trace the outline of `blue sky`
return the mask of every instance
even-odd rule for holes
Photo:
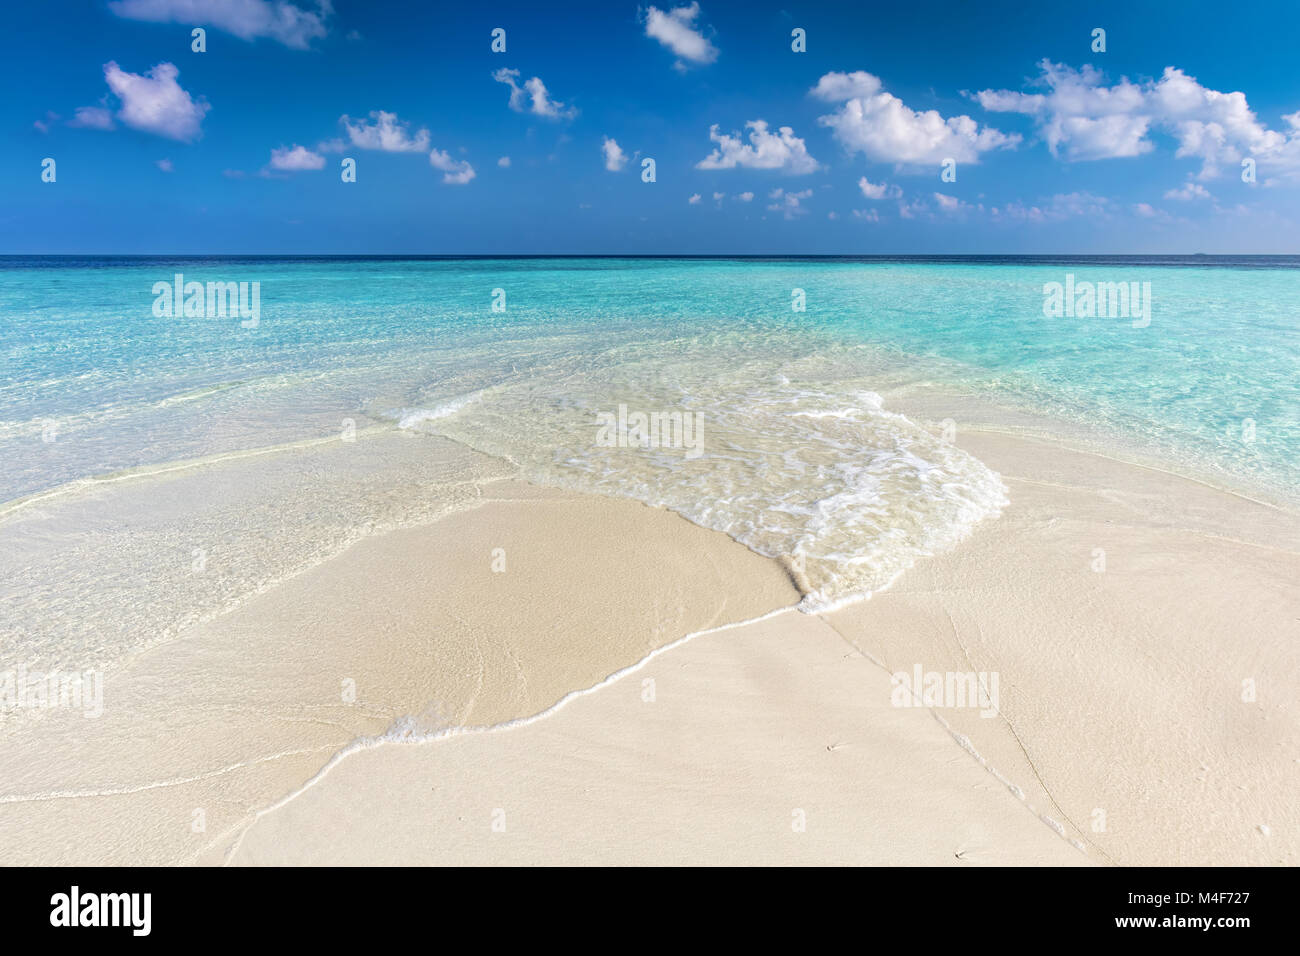
[[[1300,6],[1294,3],[998,3],[622,3],[411,3],[290,0],[49,2],[10,6],[3,41],[5,147],[0,155],[0,253],[642,253],[1300,253],[1300,69],[1295,68]],[[206,29],[206,52],[192,51],[191,28]],[[356,161],[356,183],[341,182],[341,162]],[[491,51],[493,29],[505,29],[505,53]],[[806,31],[806,53],[791,50],[794,29]],[[55,159],[55,183],[41,181],[45,158]],[[1094,28],[1105,29],[1106,52],[1093,52]],[[642,182],[643,159],[654,159],[656,181]],[[944,159],[955,159],[956,181],[941,179]],[[1242,160],[1254,161],[1254,182],[1243,181]]]

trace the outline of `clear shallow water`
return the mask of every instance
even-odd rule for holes
[[[930,385],[1073,423],[1188,473],[1287,498],[1300,483],[1300,272],[1296,258],[1244,260],[477,260],[72,260],[0,259],[0,502],[123,470],[341,435],[348,423],[438,434],[503,459],[531,479],[664,505],[796,567],[815,606],[882,587],[920,556],[949,546],[1005,505],[1005,490],[995,473],[936,434],[890,411],[889,396]],[[178,272],[188,280],[260,282],[260,324],[245,330],[236,319],[155,318],[153,286]],[[1043,283],[1064,281],[1068,272],[1078,281],[1151,282],[1152,321],[1140,329],[1124,318],[1044,318]],[[640,448],[601,444],[597,417],[627,410],[698,415],[701,448]],[[505,290],[505,312],[491,311],[495,288]],[[807,311],[792,310],[794,289],[804,290]]]

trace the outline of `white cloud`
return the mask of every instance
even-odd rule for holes
[[[429,153],[429,161],[432,166],[444,173],[442,181],[444,184],[463,185],[468,183],[476,176],[476,172],[468,161],[454,159],[445,151],[434,149]]]
[[[1064,194],[1055,194],[1035,205],[1027,205],[1018,201],[1009,202],[1000,210],[995,206],[993,212],[994,218],[1033,222],[1060,221],[1073,218],[1083,218],[1100,219],[1109,218],[1114,206],[1108,198],[1078,191]]]
[[[1270,130],[1251,111],[1243,92],[1224,93],[1206,88],[1176,67],[1166,67],[1160,79],[1137,84],[1123,78],[1113,86],[1106,86],[1102,72],[1088,65],[1078,70],[1045,59],[1040,62],[1041,76],[1035,81],[1046,93],[1027,93],[1005,90],[984,90],[973,96],[986,110],[1022,113],[1033,117],[1052,154],[1074,161],[1139,156],[1156,149],[1150,133],[1153,128],[1166,132],[1179,143],[1175,156],[1201,159],[1200,178],[1211,178],[1251,155],[1264,170],[1290,175],[1300,174],[1300,127],[1288,117],[1289,133]]]
[[[285,0],[113,0],[108,5],[112,12],[122,18],[151,22],[209,26],[232,34],[248,42],[264,36],[292,48],[305,49],[313,39],[323,38],[328,32],[325,21],[332,11],[330,1],[321,0],[314,11],[302,8]]]
[[[502,156],[497,160],[497,165],[502,168],[509,168],[511,165],[511,160],[509,156]]]
[[[174,171],[174,166],[172,162],[169,158],[164,158],[156,161],[155,165],[163,172],[170,173]]]
[[[973,95],[984,109],[995,112],[1016,112],[1037,117],[1041,133],[1053,154],[1076,160],[1138,156],[1155,148],[1147,137],[1152,118],[1144,112],[1145,94],[1141,88],[1125,79],[1111,88],[1101,85],[1101,73],[1089,64],[1079,71],[1044,60],[1039,64],[1043,74],[1038,82],[1051,92],[1029,94],[1006,90],[983,90]]]
[[[852,73],[833,72],[822,75],[815,87],[810,91],[811,95],[829,102],[841,102],[854,98],[863,98],[873,96],[880,91],[882,84],[879,78],[864,71],[856,71]]]
[[[1156,208],[1146,203],[1136,203],[1132,208],[1135,215],[1141,218],[1151,220],[1164,226],[1172,226],[1185,227],[1190,225],[1190,220],[1172,215],[1164,209]],[[1242,204],[1236,204],[1231,207],[1223,207],[1215,204],[1215,212],[1223,216],[1238,215],[1248,215],[1254,217],[1258,216],[1259,210],[1251,208]]]
[[[874,223],[878,223],[881,219],[876,209],[860,210],[856,209],[851,212],[855,218]]]
[[[1089,193],[1078,191],[1064,194],[1055,194],[1050,198],[1049,207],[1053,216],[1060,218],[1074,218],[1081,217],[1100,218],[1109,215],[1111,203],[1109,199]]]
[[[900,198],[902,194],[901,188],[895,185],[882,184],[873,184],[864,176],[858,182],[859,189],[866,198],[873,200]]]
[[[961,200],[957,197],[937,192],[933,192],[933,196],[941,210],[947,212],[956,212],[964,205]]]
[[[1188,181],[1182,188],[1168,190],[1164,195],[1165,199],[1188,201],[1199,199],[1212,199],[1210,192],[1201,184]]]
[[[781,211],[786,219],[791,219],[807,213],[807,209],[801,205],[802,200],[810,198],[814,192],[811,188],[796,192],[787,192],[781,188],[776,188],[770,193],[768,198],[774,201],[766,207],[770,211]]]
[[[934,191],[933,196],[940,212],[950,215],[964,215],[970,213],[983,213],[985,209],[983,203],[969,203],[962,200],[957,197]]]
[[[1046,221],[1047,217],[1043,209],[1038,206],[1028,206],[1018,201],[1007,202],[1003,208],[993,207],[992,214],[995,219],[1011,218],[1010,219],[1032,222],[1041,222]]]
[[[688,204],[695,205],[699,204],[702,198],[699,192],[691,195],[688,199]]]
[[[725,193],[721,192],[714,192],[711,197],[716,201],[720,203],[725,199]]]
[[[1022,139],[1017,135],[1008,135],[990,127],[981,127],[968,116],[944,117],[935,110],[915,112],[892,94],[882,91],[880,79],[859,70],[853,74],[829,73],[821,77],[810,93],[820,99],[842,103],[837,112],[818,118],[821,124],[832,129],[834,136],[851,152],[861,152],[870,160],[908,166],[937,164],[950,158],[960,163],[977,163],[981,154],[994,149],[1013,148]]]
[[[617,172],[625,166],[628,158],[615,140],[608,137],[604,137],[602,145],[605,167],[608,171]]]
[[[741,133],[723,134],[716,123],[710,129],[710,140],[717,144],[710,155],[696,164],[699,169],[728,169],[740,167],[758,169],[777,169],[791,175],[810,174],[819,168],[819,164],[807,151],[804,139],[795,136],[791,127],[780,127],[776,134],[769,132],[766,121],[759,119],[744,124],[749,131],[749,144],[744,144]]]
[[[270,168],[279,171],[293,171],[316,170],[322,169],[326,163],[323,156],[295,143],[292,147],[273,148],[271,153]]]
[[[734,198],[740,202],[749,203],[754,199],[754,193],[750,191],[746,191],[736,195]]]
[[[353,120],[345,114],[340,120],[352,144],[360,148],[381,150],[391,152],[424,152],[430,148],[430,135],[428,130],[420,128],[413,137],[409,130],[410,124],[400,121],[396,114],[379,110],[367,114],[375,121],[369,124],[363,119]]]
[[[703,65],[716,61],[719,51],[696,24],[700,11],[698,1],[687,5],[676,7],[666,12],[650,5],[645,15],[645,35],[656,40],[669,49],[679,58],[675,64],[678,69],[685,69],[687,62]]]
[[[535,76],[527,80],[522,87],[517,83],[521,73],[516,69],[501,68],[492,74],[493,79],[510,87],[509,107],[516,112],[530,113],[550,119],[570,119],[576,116],[578,111],[550,98],[549,92],[540,78]]]
[[[112,118],[111,111],[102,107],[80,107],[75,110],[73,118],[69,120],[67,126],[110,131],[116,129]]]
[[[189,143],[201,137],[201,123],[210,107],[205,101],[196,102],[177,82],[178,68],[169,62],[158,63],[146,76],[122,71],[117,63],[111,61],[104,66],[106,82],[122,104],[116,117],[128,127]]]
[[[912,220],[922,217],[935,222],[935,217],[929,205],[921,199],[917,199],[910,202],[900,201],[898,205],[899,217],[905,220]]]

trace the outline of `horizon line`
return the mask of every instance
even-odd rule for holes
[[[1300,259],[1300,252],[1236,253],[1019,253],[1005,252],[957,253],[575,253],[326,253],[298,252],[112,253],[98,252],[22,253],[0,252],[0,259],[187,259],[240,258],[285,259],[370,259],[485,260],[536,259],[696,259],[703,260],[736,259],[740,260],[811,259],[956,259],[977,260],[1000,259],[1196,259]]]

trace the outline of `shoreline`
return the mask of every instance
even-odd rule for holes
[[[1243,863],[1285,865],[1296,858],[1296,828],[1286,801],[1298,776],[1294,766],[1279,762],[1268,772],[1271,753],[1262,750],[1252,728],[1219,751],[1212,760],[1217,774],[1220,761],[1231,766],[1224,776],[1229,780],[1246,779],[1259,795],[1248,801],[1252,808],[1236,813],[1245,784],[1229,790],[1221,780],[1218,792],[1193,792],[1212,777],[1210,766],[1202,762],[1197,769],[1187,764],[1194,751],[1180,746],[1178,733],[1162,733],[1163,711],[1157,710],[1143,717],[1142,708],[1126,716],[1129,721],[1102,746],[1080,747],[1076,738],[1064,749],[1047,747],[1047,760],[1043,759],[1044,730],[1035,725],[1034,715],[1026,722],[1014,705],[1009,719],[1005,709],[999,712],[1000,720],[986,725],[967,711],[930,710],[930,714],[964,755],[982,768],[1061,841],[1089,852],[1082,860],[1114,864],[1204,864]],[[503,854],[490,845],[462,835],[483,857],[442,857],[436,846],[425,846],[426,857],[413,856],[413,849],[397,846],[392,835],[411,821],[383,826],[367,824],[367,849],[353,844],[322,849],[313,839],[313,821],[336,819],[384,800],[380,785],[368,786],[360,779],[368,775],[359,770],[344,772],[338,781],[320,780],[318,790],[296,807],[293,800],[283,801],[247,832],[252,839],[246,852],[236,854],[231,862],[475,862],[542,862],[546,852],[563,854],[557,834],[535,836],[541,845],[529,844]],[[955,615],[970,614],[969,609],[944,607],[954,596],[936,602],[928,590],[918,603],[917,595],[955,566],[972,563],[969,552],[990,546],[978,530],[972,542],[922,564],[945,566],[915,569],[907,574],[898,590],[880,592],[872,599],[838,611],[790,618],[794,608],[769,614],[796,631],[814,626],[811,622],[826,622],[835,634],[886,673],[885,655],[878,659],[865,637],[892,626],[906,632],[897,641],[905,647],[919,635],[936,629],[916,626],[917,602],[921,612],[933,616],[941,611],[956,631]],[[431,780],[447,760],[426,750],[440,746],[443,740],[417,745],[412,752],[373,754],[365,758],[370,776],[381,780],[413,778],[427,773]],[[1297,741],[1296,715],[1286,713],[1287,687],[1300,686],[1300,672],[1294,650],[1284,645],[1271,649],[1288,668],[1278,674],[1281,695],[1274,693],[1265,721],[1284,721],[1283,736],[1293,744]],[[662,848],[645,857],[640,851],[621,854],[601,847],[598,856],[604,862],[709,862],[709,854],[692,855],[681,847]],[[608,717],[571,717],[554,733],[580,739],[587,746],[599,747],[606,737]],[[1096,777],[1085,778],[1093,792],[1084,797],[1106,792],[1105,807],[1090,807],[1089,801],[1079,804],[1078,782],[1059,772],[1061,759],[1094,765]],[[1168,797],[1162,802],[1183,808],[1179,814],[1146,811],[1151,781],[1164,778],[1168,787],[1182,787],[1186,791],[1178,801]],[[1130,754],[1133,734],[1148,737],[1140,758],[1155,764],[1125,779],[1123,762],[1115,759]],[[536,777],[542,772],[515,748],[502,747],[509,752],[504,765],[506,776],[522,773]],[[1300,556],[1293,550],[1279,549],[1278,545],[1228,538],[1221,544],[1239,549],[1269,549],[1285,556],[1300,570]],[[1095,692],[1129,693],[1133,681],[1121,672],[1108,675],[1108,681],[1093,681]],[[1210,732],[1221,723],[1231,727],[1235,720],[1224,711],[1201,716]],[[536,783],[537,791],[527,790],[528,798],[542,802],[559,800],[554,790]],[[765,857],[760,848],[751,847],[739,856],[747,862],[776,862],[779,857]],[[608,805],[578,801],[587,817],[614,813]],[[1103,471],[1128,470],[1141,466],[1091,456],[1102,463]],[[692,772],[706,777],[720,754],[714,750]],[[1165,632],[1167,641],[1186,642],[1187,630],[1177,626]],[[451,813],[447,806],[426,801],[421,812],[435,815]],[[466,773],[478,755],[450,762],[456,773]],[[1063,700],[1062,688],[1047,683],[1034,691]],[[738,643],[740,634],[760,629],[758,621],[740,624],[732,636]],[[1002,472],[1015,487],[1031,487],[1035,477],[1014,477]],[[900,862],[907,858],[905,854],[886,860],[871,856],[855,858],[854,862]],[[1213,499],[1225,494],[1220,490],[1198,485],[1202,493]],[[962,660],[970,665],[972,650],[959,642]],[[385,858],[372,855],[375,844],[396,855]],[[1247,815],[1254,810],[1273,822],[1270,827]],[[1035,842],[1029,834],[1020,834],[1022,851]],[[1007,436],[985,433],[983,439],[1008,443]],[[1092,715],[1092,732],[1104,731],[1104,723]],[[616,676],[595,687],[609,693]],[[1242,845],[1242,839],[1259,838],[1255,850]],[[1160,481],[1182,482],[1178,477],[1158,472]],[[981,608],[986,622],[994,619],[987,602]],[[1213,536],[1212,528],[1189,532],[1200,537]],[[690,775],[683,775],[669,791],[685,786]],[[725,707],[710,715],[710,719],[725,720]],[[640,671],[657,653],[627,670]],[[552,749],[549,757],[562,764],[564,755]],[[817,862],[840,861],[834,854],[818,858]],[[1250,759],[1233,761],[1234,753],[1249,753]],[[1032,639],[1018,647],[1022,653],[1032,649]],[[911,832],[922,825],[913,820],[904,826]],[[974,573],[967,567],[954,576],[961,578]],[[1187,827],[1192,827],[1192,845],[1178,841],[1188,839]],[[932,663],[944,659],[940,652],[926,659]],[[1148,536],[1163,533],[1156,527],[1142,532]],[[1201,570],[1216,573],[1213,560]],[[832,789],[839,780],[823,781],[822,785]],[[1173,555],[1172,560],[1187,560],[1188,553]],[[1234,825],[1222,820],[1225,814],[1238,820]],[[1086,695],[1088,687],[1082,687],[1073,696]],[[742,652],[733,646],[726,651],[740,656]],[[997,527],[996,522],[984,531],[991,535]],[[775,629],[779,621],[771,619],[767,627]],[[1013,680],[1018,684],[1025,675],[1015,674]],[[1137,648],[1143,654],[1159,648]],[[546,748],[547,744],[534,742],[529,746]],[[923,826],[934,827],[934,820],[927,820]],[[1095,786],[1109,777],[1106,787]],[[1212,660],[1210,671],[1221,664]],[[756,812],[748,804],[744,813]],[[1124,634],[1112,635],[1122,642]],[[471,852],[459,845],[458,852]],[[913,575],[927,580],[909,580]]]
[[[250,814],[293,790],[356,739],[384,734],[403,721],[416,732],[528,718],[576,688],[590,686],[683,634],[792,604],[797,595],[783,571],[726,538],[698,528],[676,515],[637,504],[578,496],[515,482],[497,483],[488,490],[489,501],[425,524],[372,536],[177,639],[146,650],[106,676],[104,715],[90,722],[75,712],[52,710],[0,737],[4,763],[17,768],[0,796],[0,833],[15,850],[9,862],[183,862],[197,858]],[[610,568],[654,585],[647,600],[620,606],[586,584]],[[29,842],[31,833],[64,833],[63,850]],[[130,838],[132,856],[118,858],[110,848],[117,838]],[[492,571],[493,548],[506,547],[507,571]],[[190,815],[203,810],[203,835],[190,831]],[[496,601],[479,599],[495,588]]]
[[[1137,435],[1107,430],[1100,424],[1061,419],[1014,402],[1015,396],[999,393],[993,401],[979,389],[955,389],[948,384],[914,384],[883,392],[890,408],[933,431],[940,431],[945,420],[952,422],[952,409],[961,409],[966,422],[955,422],[958,435],[968,430],[986,434],[997,433],[1009,439],[1034,440],[1068,451],[1111,460],[1119,464],[1160,472],[1172,478],[1187,481],[1278,511],[1300,522],[1300,497],[1274,479],[1267,480],[1233,474],[1212,463],[1199,462],[1191,466],[1176,457],[1177,449],[1146,447]]]
[[[791,697],[779,667],[727,704],[678,701],[664,733],[703,740],[674,793],[704,778],[728,794],[734,827],[760,810],[718,770],[738,745],[775,774],[798,757],[736,722],[755,694],[794,723],[813,705],[857,715],[893,767],[815,767],[811,790],[850,805],[852,789],[882,793],[904,765],[934,783],[934,732],[962,763],[943,763],[954,780],[974,768],[985,776],[977,796],[948,795],[943,816],[910,815],[897,803],[892,856],[858,855],[851,862],[942,863],[934,845],[906,838],[937,830],[965,840],[952,819],[998,820],[999,838],[984,862],[1285,863],[1297,860],[1297,820],[1281,801],[1300,776],[1281,756],[1300,742],[1300,721],[1284,707],[1300,687],[1300,661],[1285,643],[1287,567],[1300,576],[1300,525],[1276,521],[1280,509],[1186,477],[1044,439],[973,425],[960,428],[956,443],[1003,475],[1012,504],[951,551],[922,560],[873,597],[817,614],[794,611],[800,596],[784,566],[668,510],[479,474],[474,499],[421,523],[377,530],[172,640],[135,654],[106,687],[116,709],[88,733],[81,716],[51,713],[21,739],[0,735],[5,764],[25,768],[0,797],[0,834],[16,847],[28,833],[63,833],[62,848],[8,862],[289,862],[287,847],[272,851],[262,833],[276,832],[314,862],[365,857],[341,821],[363,763],[376,790],[422,778],[445,760],[431,752],[461,738],[487,736],[441,771],[470,776],[473,761],[530,768],[535,787],[520,799],[550,801],[559,814],[613,814],[616,808],[565,799],[508,737],[526,731],[563,767],[576,740],[616,762],[631,759],[606,699],[648,665],[708,668],[720,687],[751,665],[749,637],[761,634],[789,670],[809,666],[798,633],[870,664],[831,701]],[[1264,701],[1236,718],[1184,706],[1181,719],[1226,729],[1231,745],[1189,748],[1179,733],[1130,698],[1154,677],[1190,700],[1213,686],[1222,700],[1250,655],[1271,679]],[[916,664],[944,671],[1001,671],[1005,698],[994,722],[962,710],[891,709],[877,679]],[[556,570],[523,582],[513,602],[466,608],[520,569],[513,556],[504,575],[488,571],[494,548],[527,538]],[[1144,620],[1137,649],[1124,638],[1123,610],[1152,604],[1153,585],[1177,621]],[[396,809],[366,839],[403,859],[411,817]],[[1115,722],[1078,708],[1054,718],[1044,703],[1107,697]],[[1233,650],[1229,622],[1253,602],[1266,605],[1243,630],[1255,643]],[[517,859],[540,862],[562,851],[543,826]],[[916,422],[934,421],[932,396],[887,401]],[[676,753],[641,741],[636,758],[673,772]],[[354,704],[327,703],[343,673],[364,689]],[[712,802],[698,793],[676,810],[684,828]],[[1089,549],[1106,541],[1110,574],[1088,571]],[[527,650],[540,621],[550,622],[550,651]],[[816,724],[802,728],[801,747],[831,747]],[[744,848],[754,861],[779,862],[772,844]],[[379,439],[421,442],[419,454],[449,445],[421,435]],[[1173,672],[1141,666],[1143,658],[1162,654],[1177,665]],[[1192,832],[1165,816],[1174,805],[1196,818]],[[808,862],[851,861],[828,843]],[[644,861],[633,846],[625,856],[603,848],[609,862]],[[596,607],[611,581],[624,604]],[[1169,579],[1165,566],[1198,581],[1190,590]],[[837,825],[835,847],[853,836],[847,815]],[[1153,779],[1180,798],[1151,801]],[[387,734],[406,737],[397,748],[366,744]],[[1058,859],[1039,831],[1080,859]],[[664,859],[690,859],[686,846],[663,847]],[[1224,561],[1240,569],[1228,591],[1221,580]],[[178,481],[201,481],[212,469],[197,467]],[[437,841],[422,844],[429,860],[440,858]],[[142,746],[153,727],[162,752]],[[312,641],[310,661],[299,659],[303,637]],[[609,774],[595,772],[587,787],[602,786]],[[1281,570],[1251,556],[1262,548]],[[188,831],[201,809],[203,835]],[[890,721],[926,717],[902,730]],[[339,594],[368,597],[353,608]],[[568,518],[538,521],[558,507]],[[483,580],[463,577],[475,562]]]
[[[829,617],[847,641],[893,665],[921,660],[939,669],[1001,672],[1003,699],[996,722],[951,711],[953,726],[1021,786],[1052,805],[1102,857],[1123,864],[1293,864],[1300,852],[1295,809],[1285,799],[1300,783],[1300,718],[1293,705],[1300,682],[1300,650],[1294,646],[1294,621],[1300,609],[1292,584],[1300,573],[1300,522],[1277,522],[1278,510],[1189,479],[1061,446],[972,428],[959,441],[1004,476],[1013,503],[968,546],[920,562],[896,587]]]
[[[502,727],[360,749],[253,821],[222,861],[227,865],[790,865],[1090,865],[1089,858],[1007,799],[997,775],[960,750],[929,714],[888,708],[879,692],[889,679],[866,657],[854,653],[819,617],[784,608],[754,620],[737,622],[678,640],[593,687],[574,693],[543,714]],[[754,669],[764,677],[801,685],[776,704],[753,695]],[[654,674],[638,684],[625,679],[633,673]],[[647,700],[645,680],[654,680],[655,696]]]

